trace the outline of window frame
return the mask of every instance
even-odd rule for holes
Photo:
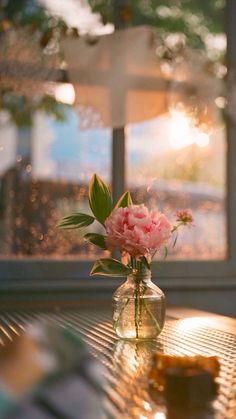
[[[220,261],[176,261],[154,262],[152,270],[154,281],[166,289],[197,288],[236,288],[236,241],[236,166],[235,162],[236,154],[236,123],[227,118],[227,154],[226,158],[227,170],[227,196],[226,200],[227,216],[227,228],[228,256],[226,260]],[[11,259],[0,259],[0,288],[2,297],[13,294],[17,291],[20,299],[20,293],[26,293],[30,290],[37,292],[50,290],[57,293],[63,292],[65,296],[67,291],[72,293],[76,290],[83,291],[100,290],[100,292],[110,291],[120,282],[99,278],[93,279],[89,278],[89,272],[93,261],[80,261],[64,259],[58,260],[50,260],[34,258],[25,258],[21,259],[13,258]],[[125,130],[122,128],[113,130],[113,151],[112,166],[113,191],[115,199],[124,190],[125,180]],[[226,59],[228,71],[236,67],[236,28],[236,2],[232,0],[226,0],[226,25],[227,47]],[[117,155],[124,157],[117,159]]]

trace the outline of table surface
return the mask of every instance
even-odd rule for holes
[[[215,355],[219,357],[221,367],[219,381],[219,394],[213,405],[213,413],[206,412],[206,416],[192,416],[195,418],[236,419],[236,320],[210,313],[182,308],[169,308],[164,329],[158,339],[151,341],[134,342],[118,340],[115,335],[111,323],[111,310],[109,304],[96,304],[87,302],[75,307],[65,307],[55,310],[9,310],[0,313],[0,337],[3,344],[24,329],[24,324],[36,318],[51,319],[64,326],[68,326],[88,344],[90,352],[103,364],[106,378],[104,387],[105,395],[103,403],[107,416],[111,418],[168,419],[173,417],[165,411],[165,407],[156,400],[151,395],[147,378],[151,365],[153,352],[160,351],[170,354],[183,355]],[[179,416],[183,419],[190,419],[190,416]]]

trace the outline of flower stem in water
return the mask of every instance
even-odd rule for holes
[[[127,298],[126,302],[125,303],[121,309],[119,315],[117,319],[114,323],[114,327],[117,327],[121,318],[121,316],[124,310],[128,304],[130,300],[130,298]]]
[[[161,331],[161,329],[155,317],[151,311],[146,303],[145,299],[143,297],[142,301],[144,306],[152,321],[158,333],[162,332]]]
[[[140,301],[139,288],[139,284],[136,283],[135,294],[135,323],[136,339],[140,338],[139,337],[139,329],[140,311]]]

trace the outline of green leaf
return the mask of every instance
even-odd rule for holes
[[[167,258],[168,254],[168,249],[165,245],[164,250],[164,258],[163,256],[164,260]]]
[[[120,198],[117,203],[115,207],[115,209],[118,208],[123,207],[123,208],[133,204],[131,196],[129,192],[130,191],[126,191]]]
[[[95,233],[87,233],[84,237],[85,240],[91,243],[104,250],[106,250],[107,249],[105,241],[105,237],[102,235]]]
[[[173,249],[175,247],[178,237],[178,233],[177,233],[173,243]]]
[[[91,276],[98,275],[108,276],[119,277],[124,277],[130,274],[132,270],[131,268],[123,264],[117,260],[109,258],[98,259],[94,264],[93,267],[90,273]]]
[[[72,229],[86,227],[90,225],[94,222],[95,218],[89,215],[81,213],[76,213],[68,216],[63,217],[59,222],[57,225],[58,228],[68,229]]]
[[[145,269],[146,267],[149,271],[151,269],[150,265],[146,257],[144,256],[143,256],[141,257],[140,258],[141,263],[144,265]]]
[[[110,214],[112,210],[112,200],[111,193],[109,189],[105,183],[95,174],[94,174],[90,182],[89,187],[89,201],[90,207],[94,215],[98,221],[103,225],[105,221]]]

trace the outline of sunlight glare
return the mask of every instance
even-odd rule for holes
[[[170,114],[171,116],[170,120],[169,133],[169,141],[172,148],[177,149],[183,148],[193,143],[194,143],[193,134],[193,128],[191,125],[191,120],[182,112],[174,110],[172,110]]]
[[[56,88],[55,93],[55,97],[58,101],[69,105],[73,105],[75,100],[75,93],[73,85],[69,83],[63,83]]]
[[[200,147],[207,147],[209,143],[209,136],[208,134],[203,132],[199,132],[196,136],[196,141],[195,139],[196,144]]]
[[[162,412],[158,412],[154,415],[154,419],[166,419],[166,415]]]
[[[217,325],[217,321],[214,317],[206,316],[194,316],[196,317],[191,317],[184,319],[180,320],[180,321],[177,326],[178,332],[184,331],[185,332],[196,329],[200,327],[216,327]]]
[[[175,110],[171,110],[170,115],[170,120],[168,132],[168,136],[170,145],[173,149],[180,149],[188,146],[195,143],[198,146],[202,148],[208,146],[210,141],[209,136],[206,132],[204,132],[194,125],[194,121],[188,116],[183,112]]]

